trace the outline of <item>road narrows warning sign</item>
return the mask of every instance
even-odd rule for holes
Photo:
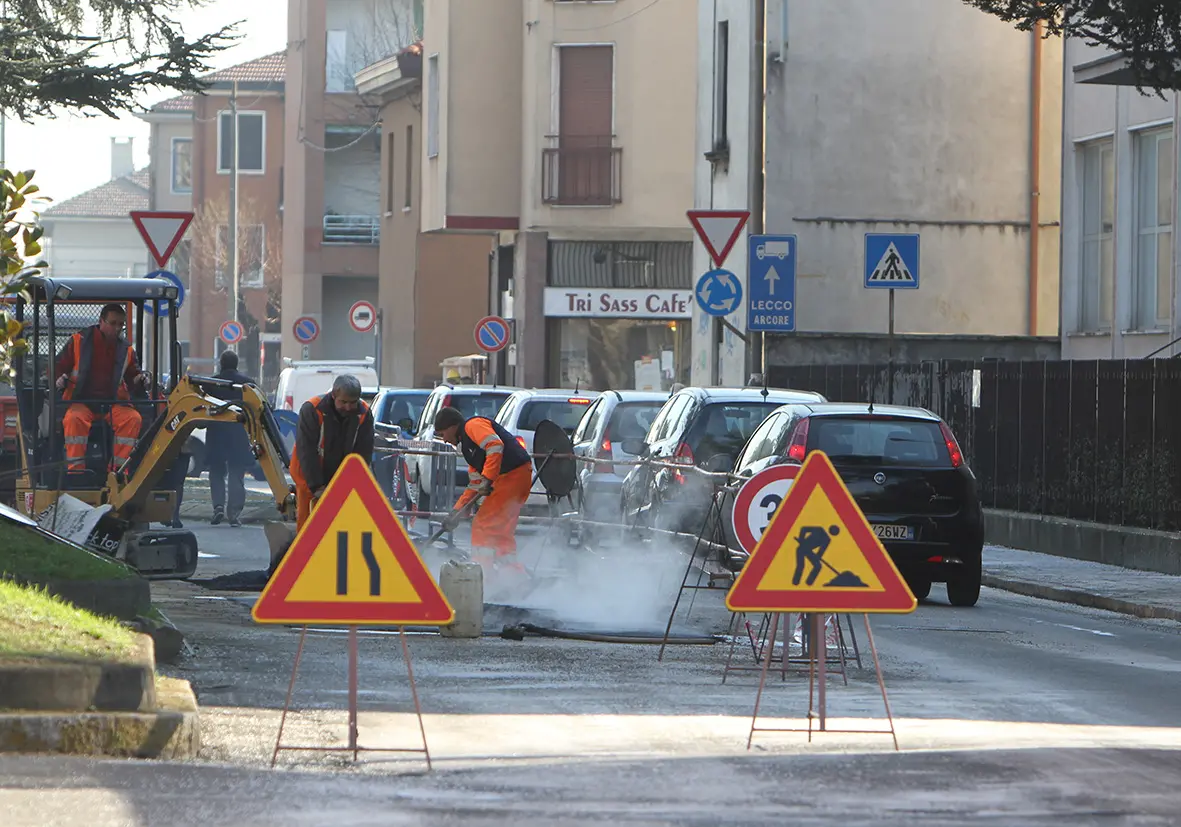
[[[337,472],[252,609],[254,620],[260,623],[310,624],[449,625],[455,614],[422,560],[365,462],[350,454]]]
[[[753,612],[817,612],[910,613],[918,606],[915,598],[825,453],[811,452],[726,598],[730,611]]]

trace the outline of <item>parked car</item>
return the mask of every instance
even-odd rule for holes
[[[378,380],[372,356],[362,360],[316,360],[300,361],[285,359],[286,366],[279,375],[273,406],[277,410],[299,411],[306,400],[329,392],[336,376],[347,373],[356,376],[363,388],[363,399],[365,389],[369,389],[370,397],[377,392]]]
[[[983,517],[974,476],[950,427],[938,416],[923,408],[839,403],[786,405],[777,409],[752,436],[735,462],[733,472],[740,481],[778,463],[801,464],[811,450],[825,451],[916,597],[927,598],[933,582],[946,583],[949,602],[957,606],[973,606],[980,593]],[[732,519],[732,496],[722,507],[722,522],[730,551],[726,563],[734,571],[740,570],[748,556],[736,540]]]
[[[375,423],[399,427],[404,435],[413,436],[416,432],[417,425],[431,393],[430,389],[384,387],[379,389],[371,402]]]
[[[590,519],[598,521],[615,521],[619,518],[622,484],[631,466],[613,464],[636,458],[624,451],[624,443],[644,439],[657,415],[670,397],[666,392],[608,390],[602,393],[585,413],[572,437],[575,454],[589,458],[603,459],[601,463],[579,463],[583,511]]]
[[[495,418],[530,454],[534,453],[535,428],[544,420],[550,420],[564,429],[568,436],[572,435],[589,407],[600,396],[599,392],[576,392],[560,389],[515,390],[507,399]],[[544,487],[539,479],[533,483],[525,508],[531,511],[549,511],[548,498]]]
[[[693,466],[709,471],[729,471],[748,438],[775,408],[791,402],[825,402],[825,398],[818,393],[784,389],[744,388],[693,388],[681,389],[671,396],[653,422],[645,438],[625,445],[623,450],[645,458]],[[621,492],[621,509],[624,522],[630,525],[640,524],[659,529],[698,533],[710,503],[712,484],[708,477],[662,465],[638,465],[624,479]]]
[[[434,417],[444,407],[455,407],[466,417],[479,416],[494,418],[506,399],[519,388],[507,386],[461,385],[445,383],[434,388],[430,393],[420,415],[416,428],[416,439],[428,441],[434,440]],[[417,503],[419,511],[430,511],[433,505],[430,496],[433,482],[432,469],[432,457],[417,455],[413,457],[415,468],[410,476],[417,486]],[[457,464],[454,484],[460,488],[468,484],[467,467],[461,457]],[[449,510],[454,502],[436,504],[440,510]]]

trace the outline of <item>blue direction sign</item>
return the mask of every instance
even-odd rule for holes
[[[725,316],[735,311],[741,304],[743,292],[741,282],[734,273],[723,269],[715,269],[704,274],[696,284],[695,293],[697,302],[703,311],[713,316]]]
[[[920,273],[920,234],[889,234],[867,233],[865,237],[865,276],[864,287],[880,289],[918,289]]]
[[[751,235],[749,239],[748,319],[747,326],[750,331],[775,332],[793,332],[796,326],[795,303],[797,263],[797,239],[795,235]]]
[[[145,310],[153,314],[158,310],[160,317],[169,317],[173,304],[178,310],[183,304],[186,296],[186,292],[183,284],[177,275],[165,270],[159,270],[148,274],[147,278],[160,278],[171,282],[178,290],[178,296],[175,302],[163,301],[145,303]]]

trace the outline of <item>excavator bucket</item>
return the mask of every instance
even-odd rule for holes
[[[279,521],[266,521],[263,526],[270,550],[270,564],[268,570],[268,577],[275,571],[279,563],[295,539],[296,533],[295,523]]]

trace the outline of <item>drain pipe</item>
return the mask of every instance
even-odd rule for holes
[[[1044,23],[1040,18],[1035,24],[1032,32],[1031,89],[1031,121],[1029,201],[1029,295],[1028,300],[1029,312],[1028,335],[1036,336],[1038,332],[1038,311],[1040,240],[1040,199],[1042,100],[1042,68]]]
[[[755,25],[755,51],[757,56],[752,103],[753,112],[756,122],[753,132],[754,145],[750,156],[751,172],[749,176],[750,208],[750,219],[749,234],[763,234],[766,230],[765,202],[766,162],[765,148],[767,115],[766,101],[767,93],[766,79],[768,52],[767,47],[766,26],[767,0],[756,0],[754,21]],[[765,375],[767,368],[767,334],[763,331],[759,335],[760,348],[759,371]],[[753,341],[748,341],[746,348],[748,355],[746,374],[748,378],[754,371],[750,368],[754,362]],[[747,268],[748,292],[750,288],[749,282],[750,264],[748,259]],[[749,331],[750,321],[748,317],[746,326]]]

